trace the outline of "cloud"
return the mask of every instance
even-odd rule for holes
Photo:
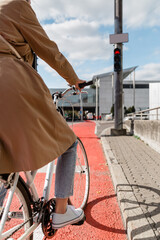
[[[84,20],[76,19],[72,20],[71,18],[71,20],[67,20],[62,23],[42,24],[44,25],[45,30],[50,32],[50,36],[52,37],[56,37],[58,34],[58,37],[68,36],[72,35],[74,37],[80,36],[82,37],[86,35],[93,35],[97,34],[97,31],[99,27],[98,23],[94,22],[96,21],[88,22]]]
[[[71,20],[60,23],[45,24],[43,26],[49,37],[55,41],[58,45],[61,51],[66,54],[69,59],[72,60],[97,60],[99,59],[108,60],[111,58],[112,54],[112,47],[109,43],[108,33],[102,34],[99,33],[99,25],[95,22],[80,21],[79,19],[74,19],[76,20]]]
[[[98,0],[100,1],[94,0],[75,0],[77,1],[70,0],[64,1],[66,0],[32,0],[32,5],[37,14],[40,21],[43,21],[47,19],[53,19],[57,23],[66,21],[66,19],[76,19],[85,20],[88,22],[96,21],[99,24],[107,26],[114,26],[114,1]],[[160,4],[159,0],[129,0],[123,0],[123,15],[124,19],[123,24],[130,28],[135,28],[144,27],[150,26],[151,27],[160,25]]]
[[[94,76],[105,73],[112,72],[113,70],[113,65],[110,66],[105,68],[101,68],[100,70],[92,72],[93,73],[86,73],[82,74],[83,79],[88,79],[88,80],[93,78],[93,76]]]
[[[136,28],[149,27],[160,26],[160,4],[159,0],[151,0],[153,1],[147,0],[133,0],[127,1],[129,0],[124,0],[123,2],[124,10],[123,8],[124,24],[129,28]]]
[[[63,19],[71,18],[75,18],[84,19],[88,21],[93,21],[93,19],[104,24],[114,25],[113,24],[113,1],[99,0],[100,1],[94,0],[75,0],[77,1],[70,0],[64,1],[66,0],[34,0],[32,4],[33,7],[37,13],[38,16],[40,20],[50,19],[54,19],[56,22],[63,21]]]
[[[160,63],[150,63],[148,64],[147,64],[141,67],[140,67],[139,71],[137,68],[136,75],[136,79],[139,80],[160,80]]]

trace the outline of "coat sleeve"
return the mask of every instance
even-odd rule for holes
[[[20,20],[19,25],[20,31],[24,38],[36,54],[58,72],[60,76],[67,80],[66,81],[72,85],[74,85],[78,79],[78,77],[73,69],[71,65],[59,50],[55,42],[50,40],[46,33],[40,24],[35,14],[35,13],[31,7],[27,2],[22,1],[21,4],[20,16]]]

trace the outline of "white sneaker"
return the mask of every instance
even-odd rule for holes
[[[67,225],[79,225],[83,224],[83,223],[85,219],[84,211],[81,209],[80,208],[76,209],[75,208],[74,206],[70,205],[69,206],[68,204],[66,213],[62,214],[53,213],[52,216],[52,226],[54,229],[58,229],[63,227]]]

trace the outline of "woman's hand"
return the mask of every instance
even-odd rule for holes
[[[81,83],[86,82],[86,81],[78,79],[75,85],[76,89],[78,89],[81,93],[82,88],[79,88],[79,83]]]

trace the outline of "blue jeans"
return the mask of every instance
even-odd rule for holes
[[[78,141],[76,140],[72,146],[64,153],[58,158],[56,170],[55,187],[55,197],[58,198],[66,198],[73,195],[74,177],[76,162],[76,157],[77,147]],[[7,189],[4,188],[3,183],[0,187],[0,206],[4,205],[3,204],[3,201],[7,192]]]
[[[56,169],[55,188],[55,197],[58,198],[68,198],[68,197],[73,195],[74,177],[75,170],[76,164],[77,147],[78,141],[76,140],[72,146],[64,153],[58,158],[57,166]]]

